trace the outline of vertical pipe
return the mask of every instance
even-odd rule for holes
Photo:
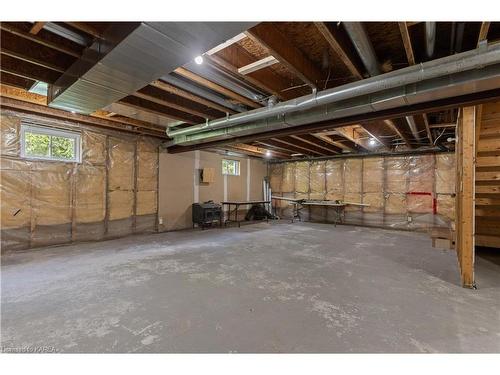
[[[376,55],[372,44],[369,39],[365,29],[361,22],[344,22],[343,25],[356,50],[368,72],[371,76],[375,76],[381,73],[378,64]]]
[[[434,55],[435,44],[436,36],[436,22],[425,22],[425,36],[426,42],[425,44],[427,57],[430,58]]]

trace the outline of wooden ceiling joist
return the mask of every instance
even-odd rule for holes
[[[302,134],[304,135],[296,136],[291,136],[294,138],[308,143],[326,150],[332,153],[341,153],[342,149],[341,148],[327,142],[322,139],[310,134]]]
[[[477,45],[478,46],[482,41],[487,40],[487,36],[490,26],[491,22],[482,22],[479,34]]]
[[[28,113],[66,120],[78,124],[82,124],[96,126],[111,129],[154,136],[162,138],[167,138],[164,132],[153,130],[145,126],[144,127],[134,126],[113,121],[109,119],[105,119],[98,117],[76,114],[38,104],[31,103],[7,97],[2,94],[2,108],[15,110]]]
[[[60,73],[54,71],[32,63],[22,60],[17,59],[7,55],[2,54],[0,70],[17,76],[37,81],[41,81],[52,84],[60,77]]]
[[[232,144],[234,145],[229,145],[232,147],[241,151],[242,151],[253,154],[253,155],[262,157],[266,156],[267,151],[271,151],[271,157],[276,158],[287,158],[291,156],[289,153],[286,153],[281,151],[271,150],[268,148],[264,148],[252,145],[244,144]]]
[[[245,33],[254,41],[258,43],[262,46],[282,64],[304,82],[312,87],[316,87],[324,77],[322,73],[306,55],[291,43],[289,39],[285,36],[271,23],[267,22],[262,22]]]
[[[348,139],[338,134],[325,134],[319,133],[315,136],[319,136],[328,141],[331,142],[337,146],[347,150],[350,151],[356,151],[357,147],[355,143]]]
[[[409,32],[407,22],[398,22],[399,27],[405,50],[407,58],[409,65],[414,65],[415,63],[415,59],[413,51],[413,49]]]
[[[265,140],[261,140],[255,143],[269,148],[273,150],[276,150],[293,154],[298,154],[305,155],[309,154],[309,152],[301,148],[285,143],[279,142],[274,139],[267,139]]]
[[[359,151],[359,149],[360,149],[364,151],[370,151],[370,150],[366,145],[366,140],[359,137],[358,133],[356,131],[357,124],[356,126],[350,125],[352,126],[346,126],[338,128],[335,129],[335,130],[339,136],[340,135],[345,138],[354,143]]]
[[[235,111],[220,105],[212,102],[204,98],[200,97],[182,89],[176,87],[170,84],[160,80],[155,80],[150,85],[159,89],[163,90],[167,92],[201,104],[213,109],[215,109],[224,113],[235,114]]]
[[[246,75],[239,75],[245,80],[264,91],[274,95],[283,100],[291,99],[295,97],[292,92],[286,91],[282,91],[289,87],[289,82],[284,78],[276,73],[271,69],[262,69]],[[235,74],[238,74],[238,68],[252,63],[256,61],[256,58],[238,44],[234,44],[214,55],[210,56],[213,61]]]
[[[81,53],[78,52],[60,44],[48,40],[40,37],[41,36],[31,34],[27,32],[20,30],[5,22],[0,22],[0,29],[6,32],[8,32],[22,38],[30,40],[39,44],[53,49],[66,54],[77,58],[81,57]]]
[[[385,147],[390,149],[391,145],[392,138],[396,135],[388,131],[386,124],[382,121],[368,121],[360,124],[363,129],[373,138],[380,144]]]
[[[102,36],[100,32],[93,27],[87,23],[81,22],[64,22],[74,28],[87,34],[90,35],[95,38],[101,38]]]
[[[249,99],[226,88],[213,82],[198,75],[182,67],[178,67],[174,72],[178,74],[195,82],[196,83],[215,91],[250,107],[255,109],[263,106]]]
[[[304,141],[293,136],[287,136],[279,138],[272,138],[281,143],[289,145],[302,150],[302,153],[309,154],[314,154],[322,156],[334,154],[334,152],[332,152]]]
[[[363,79],[363,73],[361,68],[354,62],[356,61],[354,56],[350,49],[340,36],[338,31],[330,27],[324,22],[315,22],[316,27],[323,36],[329,45],[356,79]]]
[[[412,142],[411,138],[410,137],[405,131],[401,129],[401,124],[399,121],[395,122],[395,120],[389,119],[384,120],[384,121],[393,131],[397,133],[400,138],[405,142],[408,147],[413,148],[415,147]]]
[[[37,35],[42,28],[43,28],[46,23],[47,22],[35,22],[33,26],[31,28],[29,32],[33,35]]]
[[[154,103],[148,102],[140,98],[136,98],[131,96],[121,99],[118,103],[138,110],[150,113],[170,119],[184,122],[190,124],[194,124],[198,121],[189,116],[178,112],[180,111],[170,110],[169,108],[157,105]]]
[[[13,58],[33,64],[40,66],[44,68],[52,70],[63,74],[66,70],[62,67],[51,63],[44,60],[40,60],[37,58],[19,53],[20,52],[11,51],[3,47],[2,47],[0,51],[2,55],[9,56]]]
[[[170,108],[196,116],[207,119],[212,119],[216,118],[215,116],[202,112],[196,110],[191,108],[173,103],[156,97],[151,95],[140,92],[135,92],[133,96]]]

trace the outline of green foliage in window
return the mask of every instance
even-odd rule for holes
[[[43,157],[43,156],[47,157],[50,156],[50,152],[49,148],[50,142],[50,137],[47,135],[25,132],[25,151],[27,156]]]
[[[52,136],[51,149],[51,157],[59,159],[74,159],[75,155],[75,144],[74,139],[64,137]]]
[[[222,162],[222,173],[225,175],[239,175],[239,161],[233,160],[229,160],[223,159]]]

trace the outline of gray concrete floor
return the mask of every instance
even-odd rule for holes
[[[427,236],[423,234],[324,224],[296,223],[263,223],[222,230],[191,231],[127,237],[122,239],[13,253],[2,256],[1,339],[4,352],[20,347],[49,346],[60,352],[500,352],[500,265],[489,259],[477,259],[477,290],[462,289],[459,284],[455,252],[433,249]]]

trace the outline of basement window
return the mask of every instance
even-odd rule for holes
[[[236,160],[223,159],[222,162],[222,174],[225,175],[230,175],[239,176],[240,174],[240,162]]]
[[[37,159],[54,161],[75,162],[81,162],[81,137],[79,133],[54,129],[35,125],[21,124],[21,157],[29,159]]]

